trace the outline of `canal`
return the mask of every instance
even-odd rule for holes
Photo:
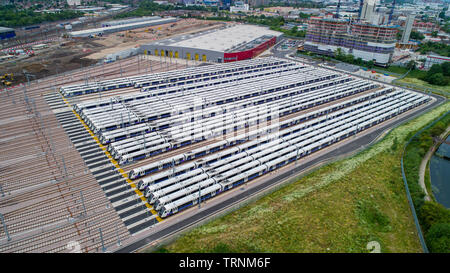
[[[432,191],[435,198],[438,203],[442,204],[445,208],[450,208],[450,145],[443,142],[435,153],[431,158],[430,163],[430,176]],[[445,141],[450,142],[450,134]]]

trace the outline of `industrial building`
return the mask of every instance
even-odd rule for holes
[[[10,28],[2,27],[0,27],[0,40],[3,40],[15,37],[16,35],[14,29]]]
[[[127,24],[123,24],[107,27],[97,28],[71,32],[68,33],[69,37],[76,38],[86,37],[93,36],[100,36],[105,34],[123,31],[152,26],[153,26],[175,22],[178,20],[176,18],[168,17],[169,18],[164,18],[149,20],[141,22],[136,22]]]
[[[115,20],[104,22],[102,23],[102,27],[108,27],[120,25],[125,25],[135,23],[150,21],[160,19],[162,18],[158,16],[153,16],[151,17],[144,17],[127,19],[119,20]]]
[[[414,21],[413,26],[413,30],[419,31],[421,32],[430,33],[435,31],[439,31],[439,26],[436,24],[432,22],[428,22]]]
[[[441,64],[445,62],[450,62],[450,58],[448,57],[436,55],[428,55],[426,58],[425,64],[424,65],[424,69],[430,69],[432,65],[437,64]]]
[[[395,49],[397,29],[395,26],[387,25],[376,25],[361,21],[356,23],[341,19],[334,19],[320,18],[316,17],[309,20],[304,46],[305,50],[324,55],[332,56],[339,47],[344,53],[354,55],[355,58],[360,58],[366,61],[372,61],[379,65],[386,65],[390,62]]]
[[[166,56],[172,58],[180,58],[184,59],[219,62],[230,62],[254,58],[275,44],[282,37],[282,32],[273,31],[265,27],[250,25],[235,25],[188,35],[183,35],[167,39],[154,42],[141,47],[141,52],[147,55]]]

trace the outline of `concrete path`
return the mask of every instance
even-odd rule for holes
[[[434,153],[438,146],[437,143],[433,143],[433,145],[432,145],[423,159],[420,165],[419,174],[419,183],[425,194],[425,198],[424,196],[425,201],[431,201],[430,195],[427,191],[425,184],[424,179],[426,168],[427,165],[431,157]],[[440,135],[440,138],[443,139],[447,136],[450,131],[450,127],[448,127],[446,131]]]

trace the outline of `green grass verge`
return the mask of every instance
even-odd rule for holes
[[[186,233],[173,242],[159,249],[158,252],[367,252],[367,243],[374,240],[380,243],[382,252],[422,252],[406,196],[401,174],[400,161],[403,146],[410,136],[410,132],[415,132],[440,115],[450,109],[450,102],[435,109],[393,130],[381,141],[354,156],[328,164],[292,183],[222,217],[213,220]]]
[[[393,66],[392,65],[387,68],[385,68],[386,71],[399,74],[404,74],[409,70],[405,67],[395,66]]]
[[[424,81],[414,77],[410,77],[409,73],[408,76],[403,79],[397,81],[408,84],[413,84],[426,89],[426,88],[431,89],[429,88],[434,89],[450,94],[450,86],[440,86],[428,84],[428,83]]]

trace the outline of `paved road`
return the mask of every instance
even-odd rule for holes
[[[181,231],[197,223],[245,200],[249,197],[273,187],[278,184],[284,183],[287,179],[304,171],[322,162],[328,161],[341,155],[350,153],[360,149],[362,147],[371,143],[385,131],[420,115],[424,112],[440,105],[445,99],[439,96],[431,94],[437,100],[418,111],[412,112],[395,120],[391,123],[382,126],[358,139],[344,144],[305,163],[281,173],[269,180],[265,181],[234,196],[227,199],[220,203],[205,209],[190,217],[176,222],[164,229],[155,232],[115,251],[119,253],[129,253],[140,249],[154,241],[163,239],[163,238]],[[281,51],[277,50],[281,43],[273,49],[274,56],[285,58],[286,55],[292,52],[286,51]]]

